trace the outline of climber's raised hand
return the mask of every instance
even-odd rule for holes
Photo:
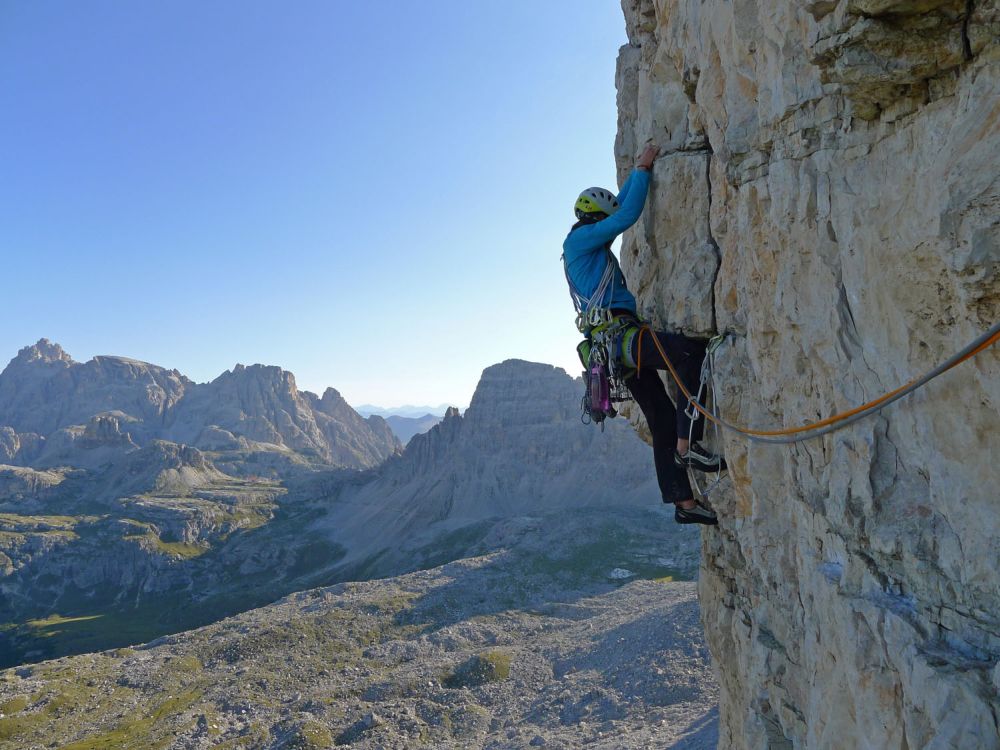
[[[653,163],[659,152],[659,146],[653,142],[649,142],[639,157],[636,167],[640,169],[651,170]]]

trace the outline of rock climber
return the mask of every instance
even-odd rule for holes
[[[563,244],[563,261],[571,293],[578,308],[610,310],[611,325],[619,331],[614,341],[621,341],[614,354],[629,372],[624,382],[646,419],[652,436],[655,469],[663,502],[674,504],[676,523],[717,525],[716,514],[694,500],[687,472],[688,468],[705,472],[725,469],[725,460],[694,442],[701,438],[703,419],[695,420],[693,427],[684,409],[675,409],[657,372],[668,367],[649,336],[655,335],[686,386],[693,393],[697,392],[701,365],[706,349],[706,343],[683,335],[640,328],[635,297],[629,292],[618,261],[610,250],[611,242],[639,219],[646,200],[651,170],[660,149],[651,143],[645,148],[619,194],[600,188],[589,188],[581,193],[575,205],[577,220]],[[641,369],[637,369],[640,339],[642,338]]]

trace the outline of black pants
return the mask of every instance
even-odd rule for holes
[[[684,396],[680,396],[679,408],[675,409],[656,370],[666,370],[667,366],[647,330],[642,335],[642,368],[625,381],[634,399],[644,414],[652,436],[655,468],[663,502],[672,503],[693,498],[686,470],[674,464],[674,454],[678,437],[688,439],[691,422],[685,413]],[[656,332],[656,336],[684,384],[694,396],[697,392],[702,362],[705,355],[707,342],[672,333]],[[694,421],[692,440],[701,439],[704,418]],[[632,343],[632,359],[636,362],[639,336]]]

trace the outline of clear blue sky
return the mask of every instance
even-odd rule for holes
[[[558,259],[577,191],[592,184],[614,185],[615,59],[626,33],[618,2],[432,0],[394,3],[165,0],[158,2],[5,0],[0,9],[0,288],[6,313],[0,331],[0,370],[20,347],[47,336],[80,361],[97,354],[121,354],[178,369],[199,382],[209,380],[238,363],[277,364],[295,373],[300,387],[318,392],[333,385],[352,403],[467,403],[483,368],[511,356],[555,364],[577,372],[572,308]]]

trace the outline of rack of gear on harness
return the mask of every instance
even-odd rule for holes
[[[615,404],[632,399],[625,382],[631,371],[621,363],[622,342],[629,329],[635,330],[639,322],[629,315],[616,315],[608,308],[599,305],[606,296],[613,299],[615,262],[609,246],[605,246],[608,262],[597,288],[591,297],[585,297],[573,283],[567,270],[566,276],[577,313],[576,324],[578,329],[586,338],[576,348],[584,368],[585,392],[581,402],[582,412],[581,419],[585,424],[596,423],[603,429],[605,420],[618,415]]]
[[[580,331],[588,337],[576,348],[585,368],[584,374],[585,392],[582,401],[582,420],[585,424],[594,423],[600,424],[603,429],[605,419],[614,417],[618,414],[615,404],[632,399],[625,381],[632,371],[621,363],[622,341],[629,329],[635,330],[636,320],[628,316],[614,316],[608,309],[592,310],[586,321],[598,320],[597,324]]]

